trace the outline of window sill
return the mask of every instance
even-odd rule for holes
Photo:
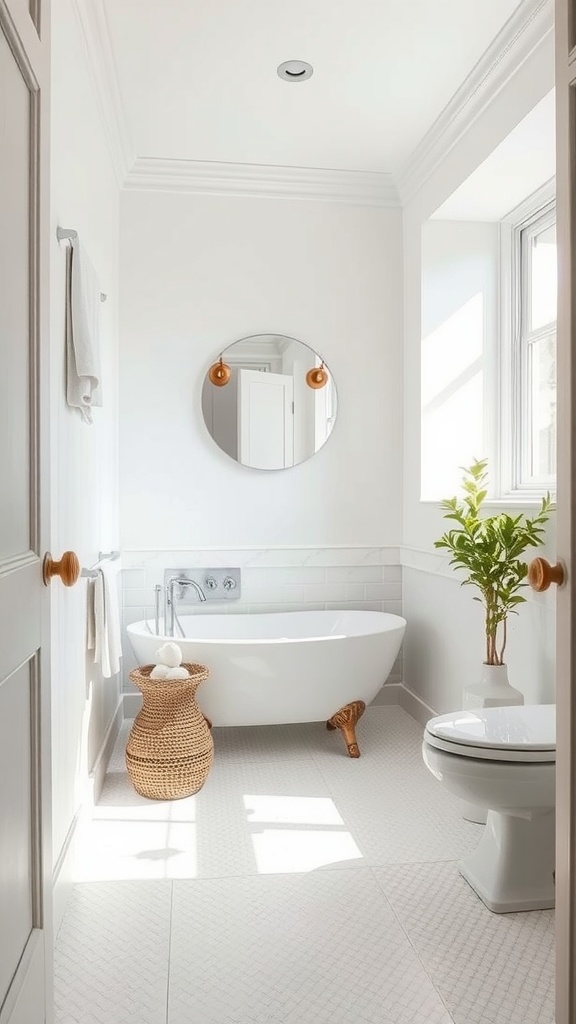
[[[545,495],[539,497],[535,496],[525,497],[514,497],[498,499],[486,499],[482,504],[483,509],[495,508],[503,510],[507,508],[519,509],[526,508],[532,509],[540,507],[542,499]],[[439,506],[444,499],[420,499],[420,504],[424,505]],[[555,493],[551,491],[551,498],[555,502]]]

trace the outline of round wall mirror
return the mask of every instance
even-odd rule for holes
[[[272,470],[287,468],[303,462],[322,447],[330,435],[336,418],[337,404],[336,388],[329,369],[314,350],[295,339],[281,335],[267,334],[243,338],[222,351],[208,371],[204,380],[202,394],[202,410],[208,431],[220,448],[239,463],[254,468]]]

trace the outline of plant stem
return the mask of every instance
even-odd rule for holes
[[[504,618],[503,623],[503,639],[502,646],[500,652],[500,664],[504,663],[503,659],[507,641],[507,618]]]

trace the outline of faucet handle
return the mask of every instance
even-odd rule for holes
[[[235,589],[237,585],[236,580],[232,577],[228,576],[224,578],[222,585],[226,591],[229,591]]]
[[[205,580],[206,587],[210,590],[214,590],[218,587],[217,580],[212,576],[208,576]]]

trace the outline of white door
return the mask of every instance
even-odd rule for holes
[[[239,369],[238,402],[239,461],[244,465],[262,469],[279,469],[294,465],[293,380],[291,375]]]
[[[576,520],[576,325],[574,274],[576,270],[576,50],[576,0],[556,0],[557,195],[557,227],[559,270],[558,343],[558,511],[557,515],[559,560],[564,564],[565,582],[557,591],[557,822],[556,902],[556,1024],[574,1024],[576,1020],[576,656],[576,539],[572,535]]]
[[[50,791],[49,609],[47,592],[42,581],[42,557],[48,535],[46,482],[48,478],[47,397],[47,221],[48,217],[47,188],[49,104],[49,6],[40,0],[0,0],[0,1024],[40,1024],[51,1019],[51,855],[49,839]]]

